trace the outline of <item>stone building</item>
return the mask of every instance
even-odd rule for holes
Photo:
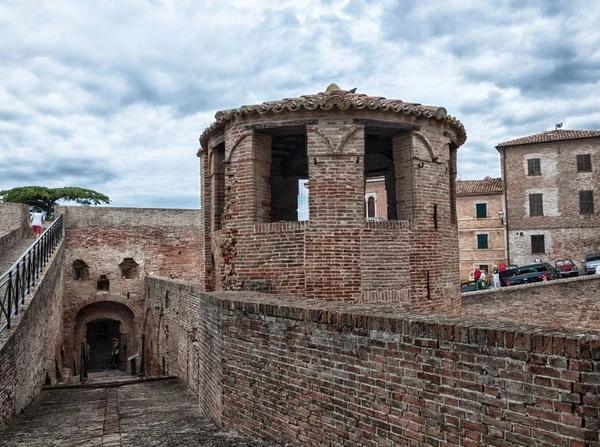
[[[570,258],[579,264],[587,254],[600,251],[600,201],[598,187],[600,183],[600,131],[566,130],[553,130],[501,143],[496,146],[501,156],[501,165],[506,197],[506,220],[510,262],[519,265],[530,263],[537,259],[553,262],[557,259]]]
[[[480,180],[457,181],[457,208],[460,260],[460,273],[462,282],[469,280],[469,274],[477,268],[492,273],[494,265],[498,266],[507,262],[506,243],[506,236],[504,224],[504,200],[502,178],[487,178]]]
[[[441,309],[455,311],[461,305],[458,278],[458,243],[455,210],[456,150],[467,139],[463,125],[441,108],[345,91],[333,84],[325,92],[218,112],[216,122],[206,129],[200,139],[202,207],[204,287],[208,290],[259,290],[300,297],[363,302],[388,301],[415,310]],[[365,186],[371,178],[383,178],[385,185],[385,218],[380,222],[366,221]],[[299,217],[299,195],[308,181],[308,219]]]
[[[385,177],[376,177],[372,178],[367,178],[365,186],[365,216],[367,219],[380,220],[387,220],[387,193],[385,187]]]

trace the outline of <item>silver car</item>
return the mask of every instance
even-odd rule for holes
[[[596,254],[591,254],[587,256],[584,262],[584,266],[586,274],[593,274],[596,272],[596,268],[600,265],[600,253],[594,253]]]

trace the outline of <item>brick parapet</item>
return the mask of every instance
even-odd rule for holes
[[[25,230],[29,229],[29,208],[26,204],[18,203],[0,203],[0,234],[6,231],[17,229]]]
[[[29,295],[25,297],[25,303],[19,310],[19,314],[11,321],[11,329],[5,329],[0,335],[0,427],[4,426],[7,422],[22,411],[39,393],[45,382],[53,383],[62,378],[61,356],[62,338],[63,302],[62,290],[64,245],[63,239],[58,245],[36,284]]]
[[[148,338],[161,331],[164,324],[181,326],[180,335],[196,330],[198,351],[212,353],[211,360],[219,363],[219,375],[200,379],[212,381],[204,387],[211,410],[219,414],[223,425],[246,433],[296,445],[387,445],[393,442],[420,445],[462,445],[470,442],[479,445],[525,444],[534,446],[541,439],[552,445],[598,445],[600,405],[599,402],[600,336],[576,331],[515,323],[482,321],[472,318],[399,312],[395,306],[382,304],[354,304],[316,300],[297,301],[293,298],[253,293],[202,293],[199,286],[149,277],[147,307],[159,304],[168,289],[171,302],[186,306],[198,317],[187,315],[181,320],[183,308],[175,306],[147,327]],[[186,327],[211,312],[212,327]],[[189,366],[198,368],[196,361],[180,363],[177,373],[190,378]],[[214,351],[215,339],[219,339],[219,353]]]

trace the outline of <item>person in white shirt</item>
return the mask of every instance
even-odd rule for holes
[[[34,212],[32,215],[32,227],[35,233],[36,240],[39,236],[40,236],[42,227],[42,225],[44,221],[43,213],[41,212]]]

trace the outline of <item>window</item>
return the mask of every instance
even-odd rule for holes
[[[485,203],[477,203],[476,206],[476,217],[479,218],[486,218],[487,216],[487,204]]]
[[[138,264],[131,258],[124,258],[123,263],[119,264],[121,275],[123,279],[130,279],[138,277]]]
[[[530,216],[543,216],[543,198],[542,200],[543,195],[541,194],[530,194],[529,197],[530,212]]]
[[[580,172],[592,171],[591,160],[591,155],[589,154],[579,154],[581,155],[577,155],[577,171]]]
[[[531,248],[532,254],[541,254],[545,253],[545,248],[544,235],[532,235],[531,238]]]
[[[534,159],[528,159],[528,175],[530,176],[541,175],[541,165],[539,157]]]
[[[98,291],[109,292],[110,283],[106,275],[101,275],[98,281],[97,282],[97,289]]]
[[[372,218],[370,217],[375,217],[375,200],[372,196],[368,198],[367,205],[367,217]]]
[[[87,265],[84,261],[78,259],[73,262],[72,266],[73,270],[73,274],[74,280],[79,281],[83,281],[88,280],[89,276],[89,269]]]
[[[477,248],[480,249],[488,249],[488,234],[478,234],[477,237]]]
[[[586,191],[579,191],[580,214],[594,214],[593,192],[591,189]]]

